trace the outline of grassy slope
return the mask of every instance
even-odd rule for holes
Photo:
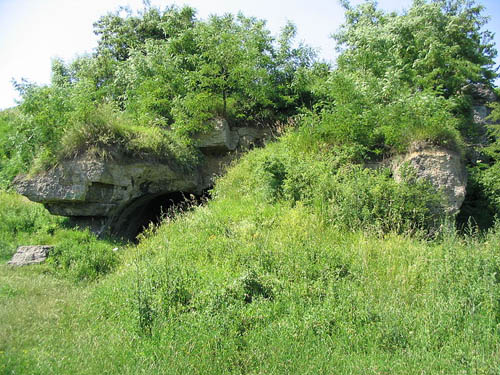
[[[483,238],[459,238],[451,232],[439,240],[432,241],[396,234],[379,235],[367,230],[342,230],[325,220],[315,206],[268,199],[264,189],[250,189],[242,183],[250,177],[245,162],[233,168],[219,183],[214,200],[165,224],[145,237],[137,247],[118,252],[113,264],[120,263],[117,270],[95,281],[84,281],[96,277],[95,267],[82,268],[80,260],[85,259],[97,248],[104,254],[115,244],[93,240],[88,235],[77,244],[89,244],[88,252],[76,253],[70,239],[80,236],[56,222],[50,230],[19,229],[11,244],[28,235],[60,245],[56,259],[72,259],[64,269],[59,262],[18,270],[0,266],[0,333],[0,368],[1,373],[79,374],[112,373],[224,374],[341,373],[350,374],[466,373],[495,374],[500,366],[500,291],[499,284],[500,254],[500,231],[492,232]],[[38,207],[3,192],[2,197],[13,204],[9,211],[18,209],[17,218],[34,211],[45,222],[53,220]],[[102,255],[94,263],[109,262],[109,257]],[[248,160],[260,157],[257,150]],[[8,226],[2,228],[3,234],[10,233]]]

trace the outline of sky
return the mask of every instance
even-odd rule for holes
[[[15,105],[18,98],[12,83],[13,79],[19,81],[23,78],[38,84],[46,84],[50,82],[51,60],[57,57],[69,62],[79,55],[92,52],[97,43],[92,24],[101,16],[122,6],[128,6],[135,10],[143,8],[142,0],[0,0],[0,109],[4,109]],[[288,21],[292,21],[298,28],[298,40],[318,49],[320,58],[330,61],[335,60],[335,45],[330,35],[337,30],[343,21],[343,12],[338,0],[165,0],[151,0],[151,5],[163,8],[168,5],[189,5],[197,10],[198,18],[205,18],[211,14],[236,13],[241,10],[245,15],[267,20],[267,25],[273,34],[277,34]],[[496,44],[500,50],[500,0],[477,0],[486,7],[485,13],[492,18],[486,28],[496,33]],[[378,0],[379,6],[387,11],[402,11],[410,6],[412,0]],[[360,4],[363,0],[351,0],[351,4]],[[496,64],[500,64],[499,57]]]

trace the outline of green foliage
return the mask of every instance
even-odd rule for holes
[[[264,28],[265,22],[247,18],[240,14],[238,17],[227,15],[221,17],[211,16],[206,23],[199,23],[194,31],[196,45],[199,51],[194,60],[197,69],[189,76],[191,89],[199,90],[219,96],[223,102],[223,106],[221,115],[225,117],[228,111],[227,101],[230,96],[236,102],[233,108],[235,117],[250,115],[249,110],[253,107],[266,107],[270,105],[271,77],[269,67],[273,65],[272,55],[273,51],[272,39],[269,32]]]
[[[109,54],[118,61],[124,61],[129,58],[131,50],[141,47],[147,40],[165,40],[173,38],[182,33],[183,31],[192,27],[195,21],[195,10],[186,6],[180,9],[174,6],[167,7],[163,11],[145,4],[144,9],[134,16],[130,8],[120,7],[116,12],[107,14],[94,23],[94,33],[99,37],[98,42],[97,54]]]
[[[8,120],[11,134],[7,145],[2,135],[2,155],[9,152],[9,160],[2,156],[1,173],[7,181],[20,171],[36,173],[55,165],[58,161],[88,152],[98,157],[105,157],[114,151],[160,159],[167,159],[196,167],[198,156],[196,150],[190,146],[194,135],[211,129],[214,118],[221,116],[240,123],[270,124],[297,112],[302,105],[312,105],[309,82],[315,73],[307,70],[313,64],[314,54],[309,48],[301,45],[294,47],[295,28],[292,24],[287,25],[277,40],[271,36],[263,21],[241,15],[212,16],[206,21],[196,19],[194,10],[188,7],[179,9],[173,6],[161,10],[145,3],[145,8],[136,14],[125,8],[101,17],[94,25],[99,44],[94,54],[81,56],[67,64],[56,58],[52,64],[52,85],[39,87],[25,81],[16,84],[22,98],[17,114]]]
[[[176,139],[162,128],[154,125],[146,126],[137,125],[125,115],[108,104],[100,106],[93,111],[86,114],[84,118],[67,130],[60,142],[61,148],[58,155],[63,158],[72,158],[85,153],[104,159],[119,154],[143,158],[154,158],[160,160],[167,160],[174,157],[179,162],[188,166],[196,165],[196,155],[181,141]]]
[[[313,127],[306,136],[311,141],[363,149],[363,157],[376,158],[405,151],[414,142],[436,144],[452,149],[461,149],[462,141],[457,129],[465,124],[468,101],[461,88],[469,82],[491,83],[494,76],[492,65],[495,53],[489,32],[483,30],[486,21],[481,8],[470,1],[418,1],[402,15],[380,12],[373,1],[354,7],[345,0],[346,22],[335,36],[341,50],[337,68],[331,72],[327,65],[315,63],[313,50],[305,46],[294,47],[295,27],[288,23],[277,38],[271,36],[263,21],[241,15],[210,16],[208,20],[196,20],[193,8],[168,7],[163,10],[146,5],[137,15],[124,8],[103,17],[94,25],[100,43],[94,56],[81,56],[69,64],[54,59],[52,86],[39,87],[26,83],[17,85],[23,97],[17,116],[9,121],[16,130],[9,147],[10,159],[2,163],[2,174],[12,176],[31,167],[34,172],[45,169],[60,159],[89,151],[101,157],[111,149],[196,163],[196,151],[190,147],[192,135],[212,129],[212,118],[223,117],[236,124],[246,123],[269,124],[303,112],[301,127]],[[145,139],[155,139],[151,144],[144,144]]]
[[[492,227],[495,222],[495,216],[498,216],[500,212],[495,206],[494,202],[497,197],[492,189],[488,189],[487,181],[497,177],[493,174],[487,177],[489,168],[485,168],[484,164],[477,166],[469,166],[467,170],[467,193],[464,201],[457,216],[457,227],[461,230],[469,231],[478,229],[483,231]]]
[[[16,194],[0,191],[0,222],[0,261],[5,262],[15,253],[17,246],[35,244],[36,241],[40,241],[43,245],[50,235],[54,233],[54,230],[60,226],[63,219],[56,217],[50,215],[40,204],[28,203],[26,199]]]
[[[496,75],[494,68],[494,60],[496,53],[492,39],[492,32],[482,30],[488,19],[482,13],[484,8],[473,1],[462,0],[440,1],[417,0],[404,14],[386,13],[378,9],[375,1],[368,1],[356,7],[351,6],[347,0],[343,2],[346,13],[346,22],[334,36],[343,52],[338,61],[340,69],[371,74],[380,79],[394,77],[417,89],[427,89],[432,88],[440,92],[446,97],[460,95],[460,90],[470,82],[482,82],[491,84]]]
[[[0,112],[0,188],[6,188],[16,175],[22,168],[22,161],[19,155],[14,151],[16,135],[14,124],[16,118],[17,112],[16,110],[5,110]]]
[[[176,98],[173,103],[172,115],[175,120],[173,127],[174,131],[181,136],[190,139],[191,135],[202,133],[212,129],[212,120],[216,117],[222,116],[224,112],[224,105],[223,100],[212,93],[208,92],[191,92],[182,98]]]
[[[82,231],[60,231],[56,233],[53,239],[55,246],[47,262],[57,273],[74,281],[91,281],[114,270],[118,263],[118,257],[113,248],[116,243],[100,240],[88,230]]]
[[[500,215],[500,162],[497,161],[493,166],[484,171],[481,180],[481,182],[484,187],[484,190],[492,207],[497,215]]]
[[[16,85],[24,100],[8,118],[7,122],[10,135],[7,139],[4,152],[10,157],[1,164],[0,172],[10,181],[16,174],[27,171],[34,164],[35,168],[40,166],[53,165],[56,159],[56,151],[59,146],[59,141],[70,121],[71,116],[72,104],[68,97],[68,91],[64,88],[53,86],[45,86],[39,87],[26,82],[22,82]]]
[[[44,270],[52,272],[74,281],[91,281],[112,271],[118,264],[118,254],[111,249],[123,245],[117,242],[100,240],[88,231],[80,231],[76,229],[69,229],[65,224],[65,219],[50,215],[42,205],[30,202],[17,194],[0,191],[0,205],[2,209],[0,213],[0,261],[5,262],[14,254],[18,246],[25,245],[35,245],[39,244],[55,246],[44,266]]]
[[[481,193],[484,199],[487,211],[492,216],[500,217],[500,124],[500,105],[498,101],[491,105],[492,111],[488,119],[493,123],[488,126],[490,141],[488,145],[483,149],[485,160],[480,162],[473,169],[472,177]]]
[[[488,127],[489,134],[490,138],[490,142],[487,146],[485,150],[486,154],[494,160],[496,161],[500,161],[500,102],[496,101],[490,105],[492,111],[488,119],[491,123]]]
[[[469,180],[467,189],[470,202],[466,200],[462,216],[464,216],[470,210],[475,211],[470,216],[475,220],[480,228],[486,228],[492,226],[495,218],[500,217],[500,121],[500,104],[494,101],[491,105],[492,113],[487,119],[492,123],[487,125],[488,131],[488,143],[480,149],[481,160],[474,160],[472,165],[469,168]]]
[[[496,348],[500,345],[497,329],[499,308],[498,280],[500,239],[498,226],[482,238],[458,237],[451,232],[440,239],[431,241],[390,233],[382,236],[366,231],[345,231],[323,221],[314,207],[298,202],[294,206],[281,202],[264,202],[258,192],[242,194],[234,175],[249,173],[243,161],[219,181],[216,200],[167,222],[138,245],[123,252],[121,266],[96,283],[68,283],[43,272],[43,266],[12,270],[0,266],[0,330],[5,333],[0,344],[1,371],[57,373],[81,372],[81,364],[85,361],[85,372],[134,373],[148,372],[235,373],[259,372],[272,374],[295,373],[375,373],[374,368],[395,374],[426,373],[493,372],[499,365]],[[57,261],[62,275],[74,277],[93,275],[92,252],[96,249],[98,258],[106,260],[109,253],[99,247],[92,236],[85,232],[59,235]],[[62,269],[63,261],[69,261],[70,269]]]
[[[176,43],[169,43],[148,40],[140,50],[132,50],[126,64],[121,64],[116,73],[117,79],[125,88],[123,95],[126,100],[126,107],[128,112],[142,122],[144,117],[162,119],[167,123],[172,123],[172,103],[176,97],[185,95],[187,91],[183,68],[184,59],[182,55],[175,58],[177,51]]]
[[[492,232],[483,239],[446,236],[440,241],[424,241],[392,234],[381,237],[365,232],[345,232],[323,224],[309,208],[299,204],[293,207],[267,203],[226,191],[206,206],[171,221],[128,253],[121,269],[84,291],[87,297],[75,303],[70,312],[45,329],[31,332],[44,336],[52,356],[38,355],[27,367],[57,373],[77,368],[84,357],[88,360],[86,370],[107,368],[112,373],[151,371],[159,372],[244,373],[251,370],[266,373],[370,373],[374,367],[398,374],[429,372],[490,371],[498,366],[495,348],[499,345],[496,328],[498,311],[498,232]],[[8,341],[17,348],[26,341],[25,336],[17,336]],[[23,358],[20,350],[8,360],[12,366]],[[69,344],[79,338],[77,351]],[[308,347],[307,354],[297,347]],[[20,298],[8,297],[19,304]],[[40,345],[30,344],[37,351]]]
[[[351,6],[347,0],[342,2],[346,12],[346,22],[334,36],[339,48],[338,69],[326,80],[321,81],[313,88],[319,98],[313,118],[307,122],[317,127],[324,140],[335,143],[355,142],[365,147],[371,156],[403,152],[414,142],[422,142],[440,145],[450,149],[461,149],[462,143],[458,128],[467,134],[471,101],[463,89],[469,83],[484,83],[491,86],[496,74],[493,67],[496,54],[491,33],[483,29],[487,19],[482,13],[483,8],[472,1],[459,0],[447,1],[429,1],[423,0],[414,2],[410,9],[402,14],[386,13],[378,8],[375,1],[367,1],[357,6]]]
[[[217,181],[211,202],[172,218],[142,236],[138,246],[116,253],[113,242],[97,240],[93,234],[66,229],[38,205],[29,204],[13,194],[0,193],[0,244],[5,259],[26,239],[57,246],[48,265],[17,271],[0,265],[0,333],[0,373],[85,373],[322,374],[496,373],[499,367],[500,273],[500,224],[479,236],[473,231],[460,237],[450,226],[441,226],[441,196],[429,183],[415,179],[414,170],[402,170],[402,182],[396,183],[387,169],[363,169],[363,162],[406,150],[413,141],[426,142],[460,150],[462,139],[456,130],[463,121],[461,88],[464,82],[490,82],[493,51],[482,27],[484,19],[472,1],[418,1],[403,15],[381,13],[371,1],[353,9],[346,0],[347,23],[337,36],[344,48],[335,72],[318,63],[310,68],[312,55],[306,47],[291,48],[295,29],[289,24],[275,43],[260,21],[239,16],[212,17],[207,21],[195,21],[193,11],[168,8],[164,13],[147,7],[140,15],[117,13],[103,17],[95,27],[101,38],[96,56],[79,58],[69,66],[55,60],[52,87],[28,86],[18,113],[3,113],[0,118],[0,174],[7,176],[19,165],[28,167],[31,149],[37,152],[40,166],[60,151],[65,158],[90,150],[100,157],[112,156],[113,149],[158,157],[169,154],[191,160],[188,136],[208,129],[206,120],[224,114],[234,120],[270,121],[298,112],[280,139],[242,157]],[[488,153],[492,164],[472,170],[470,190],[489,199],[484,211],[497,209],[500,188],[495,127]],[[38,134],[48,143],[37,143]]]
[[[382,233],[391,231],[412,233],[420,229],[433,232],[439,227],[440,221],[444,220],[443,213],[442,199],[431,185],[423,181],[408,180],[401,183],[396,183],[387,171],[375,171],[359,168],[339,170],[336,177],[328,188],[320,192],[320,198],[314,197],[315,204],[319,204],[329,222],[344,230],[351,230],[362,229]]]
[[[315,90],[322,99],[316,106],[316,111],[309,114],[303,122],[303,126],[312,127],[311,134],[317,141],[338,144],[359,144],[374,156],[402,152],[406,151],[412,143],[419,142],[441,145],[450,149],[460,149],[462,143],[460,134],[456,129],[459,122],[452,114],[453,104],[429,91],[413,92],[403,86],[397,87],[396,83],[365,76],[360,78],[359,75],[339,70],[330,74],[328,79],[316,85]]]
[[[403,233],[413,233],[419,229],[433,234],[444,219],[443,199],[431,184],[423,180],[416,180],[412,175],[412,171],[408,171],[399,183],[395,182],[389,171],[385,169],[373,170],[348,162],[357,158],[354,151],[348,149],[336,148],[327,151],[315,152],[294,151],[286,138],[279,143],[251,153],[240,162],[239,167],[229,173],[225,180],[219,183],[215,193],[217,197],[231,194],[232,196],[245,195],[258,201],[269,202],[280,202],[294,206],[301,205],[311,208],[326,225],[331,225],[342,230],[365,230],[378,233],[396,232]]]
[[[195,20],[193,11],[188,8],[168,8],[164,11],[154,8],[147,8],[136,16],[127,11],[103,17],[97,24],[100,37],[99,56],[110,56],[119,61],[115,80],[107,80],[107,85],[122,87],[121,102],[127,111],[138,118],[159,117],[183,135],[191,135],[207,125],[207,119],[219,116],[246,121],[270,121],[283,115],[296,112],[296,107],[301,106],[306,98],[308,89],[306,84],[296,79],[297,72],[311,65],[314,55],[310,49],[304,46],[292,47],[295,30],[293,25],[287,25],[276,42],[265,27],[264,21],[239,15],[210,16],[206,21]],[[133,25],[149,24],[150,28],[133,27]],[[157,33],[159,29],[165,30],[161,39]]]

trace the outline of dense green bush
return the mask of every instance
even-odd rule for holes
[[[500,217],[500,102],[491,103],[492,112],[488,119],[491,123],[487,127],[488,132],[486,142],[481,148],[476,151],[479,156],[480,160],[475,156],[469,167],[467,193],[466,200],[461,210],[459,221],[463,223],[470,220],[482,229],[491,227],[494,223],[495,219]]]
[[[23,169],[22,161],[19,154],[15,150],[15,142],[16,134],[14,125],[17,115],[16,110],[6,110],[0,112],[0,187],[5,188],[8,186],[18,172]]]
[[[483,27],[489,19],[483,13],[484,7],[475,1],[461,0],[438,0],[434,1],[422,0],[415,1],[404,14],[380,11],[375,1],[367,1],[357,6],[352,6],[348,0],[341,0],[345,10],[346,21],[334,36],[338,43],[342,52],[338,59],[339,69],[361,74],[372,75],[378,79],[386,82],[397,81],[412,88],[416,91],[432,89],[447,98],[463,96],[462,88],[471,82],[482,82],[491,84],[496,75],[495,64],[496,51],[492,33]]]
[[[55,230],[61,226],[63,219],[59,217],[52,216],[39,204],[27,202],[25,198],[13,193],[8,193],[0,190],[0,261],[6,260],[15,253],[17,246],[24,245],[33,245],[38,244],[37,241],[41,244],[45,244]]]
[[[317,84],[315,89],[322,98],[316,106],[316,110],[303,119],[303,126],[313,127],[310,134],[318,142],[324,142],[342,145],[355,143],[364,147],[367,153],[365,157],[378,157],[406,151],[413,142],[422,142],[440,145],[450,149],[460,150],[462,144],[461,137],[457,129],[459,123],[452,113],[452,103],[437,95],[432,90],[417,92],[407,89],[400,81],[388,82],[368,75],[360,76],[356,73],[345,72],[339,70],[331,73],[328,79]]]
[[[0,162],[0,176],[6,180],[4,187],[10,183],[15,175],[21,172],[27,172],[32,166],[36,168],[49,164],[53,164],[56,159],[56,151],[59,147],[59,142],[70,120],[70,113],[72,106],[68,99],[68,93],[64,88],[42,86],[38,87],[28,83],[24,82],[16,86],[25,100],[16,109],[2,112],[4,126],[0,130],[2,134],[0,138],[5,137],[0,144],[0,155],[6,155]]]
[[[496,214],[496,215],[500,215],[500,162],[497,161],[496,163],[482,173],[480,181],[483,186],[486,195],[491,206]]]
[[[51,245],[55,246],[48,259],[46,269],[54,272],[64,277],[77,281],[91,281],[112,271],[118,264],[118,254],[111,249],[122,246],[121,242],[101,240],[87,230],[70,229],[66,223],[66,219],[52,215],[40,204],[29,202],[24,198],[14,193],[0,191],[0,237],[0,261],[6,261],[14,254],[18,245]]]
[[[493,224],[494,217],[500,217],[500,104],[497,102],[492,104],[492,112],[489,118],[493,123],[488,125],[489,137],[489,142],[485,147],[481,149],[482,160],[476,161],[474,165],[470,167],[470,173],[469,173],[471,184],[469,184],[468,189],[477,196],[478,211],[476,217],[490,225]]]
[[[356,158],[355,151],[338,148],[313,152],[293,152],[293,136],[282,138],[279,143],[269,145],[263,150],[254,151],[240,161],[238,167],[230,170],[226,179],[219,182],[215,191],[216,198],[237,192],[265,202],[281,202],[292,205],[301,204],[311,208],[327,224],[343,230],[365,230],[384,233],[393,231],[401,233],[422,230],[434,233],[444,219],[443,198],[428,181],[415,179],[413,170],[408,169],[401,182],[395,182],[389,170],[381,168],[377,170],[368,169],[361,165],[352,163]]]
[[[103,16],[93,25],[98,36],[98,47],[93,56],[82,56],[67,64],[58,59],[53,60],[51,86],[38,86],[24,81],[16,84],[22,98],[17,115],[9,119],[9,129],[15,129],[14,141],[7,145],[11,157],[2,163],[2,173],[11,176],[16,173],[29,171],[37,172],[53,165],[59,160],[89,151],[99,157],[107,156],[111,150],[176,161],[196,167],[197,158],[195,149],[190,147],[193,135],[211,129],[213,118],[220,116],[228,119],[259,124],[269,124],[295,113],[305,104],[310,92],[304,71],[313,65],[314,52],[305,46],[292,47],[296,29],[289,23],[277,39],[271,36],[263,21],[238,15],[211,16],[206,20],[197,20],[193,9],[169,7],[162,10],[147,5],[144,10],[135,14],[125,9]]]
[[[87,229],[83,231],[74,230],[69,232],[69,230],[57,232],[52,240],[55,246],[48,259],[47,263],[52,266],[56,273],[69,278],[75,281],[91,281],[114,270],[118,263],[118,256],[115,249],[116,243],[100,240]]]

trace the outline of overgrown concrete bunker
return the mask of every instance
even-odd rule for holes
[[[223,167],[225,159],[215,160],[208,158],[209,164],[189,172],[163,163],[155,162],[127,160],[100,161],[83,157],[79,159],[62,163],[55,168],[32,179],[18,178],[15,183],[16,189],[34,201],[41,202],[51,213],[69,217],[72,223],[81,227],[86,227],[100,235],[107,234],[132,240],[150,223],[158,223],[162,216],[176,209],[186,208],[190,204],[196,204],[212,184],[214,174]]]
[[[239,151],[247,149],[255,144],[262,144],[270,135],[270,128],[241,127],[230,129],[226,121],[217,119],[212,131],[200,136],[197,140],[199,149],[203,155],[202,162],[196,166],[182,168],[174,162],[142,159],[118,154],[107,160],[98,160],[85,154],[74,159],[63,161],[53,168],[33,177],[19,176],[13,181],[16,190],[33,201],[42,203],[53,214],[69,217],[74,224],[89,228],[98,235],[109,234],[133,240],[150,222],[156,222],[173,207],[184,206],[198,202],[212,185],[214,177],[221,174],[227,164],[237,156]]]

